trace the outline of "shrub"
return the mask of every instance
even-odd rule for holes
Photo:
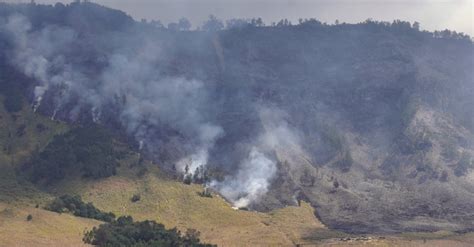
[[[139,194],[136,194],[132,196],[131,201],[132,202],[134,203],[140,201],[141,197]]]
[[[27,221],[31,221],[33,218],[34,217],[30,214],[29,214],[26,219]]]

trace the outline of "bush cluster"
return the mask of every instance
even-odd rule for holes
[[[214,245],[200,243],[199,234],[196,230],[189,230],[184,234],[183,234],[175,228],[171,229],[166,229],[163,225],[156,222],[147,220],[140,222],[135,222],[131,216],[122,216],[115,221],[95,227],[90,231],[86,232],[83,239],[84,243],[100,246],[120,246],[149,247],[153,246],[172,247],[180,246],[193,247],[210,247]]]
[[[46,209],[52,211],[60,213],[64,213],[68,212],[73,214],[73,215],[86,218],[90,218],[98,220],[107,222],[111,222],[115,220],[115,216],[112,212],[105,213],[98,209],[91,203],[87,203],[83,202],[80,196],[63,195],[57,198],[46,207]]]

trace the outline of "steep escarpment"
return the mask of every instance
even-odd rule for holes
[[[37,113],[76,124],[94,123],[118,130],[145,157],[159,163],[161,168],[184,177],[197,177],[237,206],[265,211],[307,201],[316,208],[322,221],[331,227],[352,232],[393,232],[411,230],[443,230],[462,231],[472,229],[474,197],[473,166],[474,118],[473,43],[468,37],[449,31],[430,33],[406,22],[381,23],[372,21],[356,24],[326,25],[312,19],[298,25],[262,26],[249,25],[215,32],[170,30],[134,22],[125,14],[88,3],[75,3],[67,6],[1,5],[0,55],[2,59],[2,92],[10,97],[8,105],[15,111],[15,96],[26,98]],[[48,14],[57,18],[39,17]]]

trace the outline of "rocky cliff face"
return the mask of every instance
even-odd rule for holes
[[[2,6],[2,46],[3,72],[24,74],[28,77],[24,93],[39,112],[57,119],[78,123],[96,122],[114,128],[121,128],[142,152],[165,168],[182,173],[185,163],[193,169],[202,165],[223,175],[211,185],[233,201],[261,211],[296,204],[301,200],[309,201],[317,210],[322,221],[329,226],[353,232],[450,229],[460,231],[474,228],[474,174],[473,170],[474,115],[473,44],[470,39],[450,32],[438,33],[421,32],[404,22],[390,24],[370,22],[354,25],[346,24],[331,26],[312,21],[295,26],[271,27],[247,27],[211,33],[201,32],[177,32],[131,22],[125,15],[88,3],[81,5],[59,6],[49,9],[59,18],[33,18],[31,13],[46,11],[31,6],[19,8]],[[91,30],[71,19],[81,17],[81,8],[100,9],[91,13],[101,30]],[[34,20],[36,25],[21,29],[16,28]],[[92,20],[79,18],[83,23]]]

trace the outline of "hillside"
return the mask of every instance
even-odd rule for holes
[[[283,21],[269,26],[255,20],[224,27],[221,20],[210,18],[200,30],[166,28],[153,22],[137,22],[125,13],[88,2],[75,2],[67,5],[0,4],[0,169],[0,203],[6,208],[18,207],[18,216],[40,204],[40,209],[62,194],[79,195],[99,208],[120,215],[130,215],[139,220],[155,220],[170,228],[199,230],[203,240],[220,245],[235,245],[242,241],[250,245],[340,244],[356,242],[380,244],[415,243],[452,244],[459,239],[471,242],[474,223],[474,43],[470,37],[450,30],[430,32],[421,30],[419,24],[404,21],[382,22],[371,20],[356,24],[329,24],[306,18],[296,25]],[[89,227],[97,223],[61,216],[54,219],[60,224],[78,226]],[[212,198],[199,195],[205,188],[212,193]],[[10,217],[23,226],[32,223]],[[364,239],[360,234],[372,234],[376,239]],[[49,213],[34,208],[39,215]]]
[[[64,194],[78,194],[104,211],[110,211],[118,215],[130,215],[139,220],[151,219],[163,223],[168,228],[177,227],[182,230],[192,228],[201,231],[204,240],[221,245],[235,245],[241,243],[265,245],[278,244],[291,245],[304,242],[305,236],[315,230],[328,231],[314,216],[312,208],[306,203],[299,207],[291,207],[267,213],[233,210],[230,204],[216,194],[211,198],[200,197],[197,193],[202,191],[203,187],[199,185],[187,185],[167,177],[154,165],[148,164],[150,170],[149,174],[141,178],[136,175],[140,168],[130,166],[138,161],[138,154],[135,153],[122,161],[121,168],[116,176],[100,180],[95,180],[73,177],[61,183],[39,189],[24,179],[16,176],[15,168],[34,151],[29,145],[36,143],[35,148],[42,149],[54,135],[66,131],[69,127],[63,123],[50,120],[34,113],[28,108],[12,115],[0,106],[0,125],[9,126],[10,132],[14,132],[21,126],[25,125],[25,134],[20,137],[9,134],[6,127],[1,141],[3,146],[16,147],[1,152],[2,158],[1,167],[3,172],[0,184],[0,219],[0,246],[22,246],[26,245],[45,246],[83,246],[82,239],[84,231],[100,224],[99,221],[46,211],[42,208],[56,196]],[[40,123],[55,131],[38,132],[36,126]],[[141,200],[134,203],[130,200],[134,194],[141,194]],[[25,220],[30,213],[34,218],[30,221]],[[34,207],[38,204],[39,208]]]
[[[32,207],[16,206],[10,204],[0,203],[0,246],[86,246],[82,241],[84,231],[100,224],[100,222],[88,219],[80,218],[65,214],[60,215],[56,213]],[[32,215],[33,219],[30,221],[26,221],[27,215]]]
[[[21,177],[17,177],[14,168],[33,152],[27,143],[38,143],[37,148],[41,149],[57,134],[67,131],[72,127],[63,123],[45,118],[26,108],[15,114],[16,120],[12,121],[12,115],[0,107],[0,124],[8,123],[10,129],[15,130],[26,123],[26,134],[19,139],[6,135],[1,139],[3,143],[14,144],[16,148],[7,153],[1,152],[4,162],[0,163],[3,171],[0,186],[0,246],[86,246],[81,242],[84,232],[104,222],[73,216],[66,213],[60,214],[42,209],[56,196],[66,194],[81,195],[84,200],[92,203],[102,210],[120,215],[130,215],[139,220],[151,219],[162,223],[169,228],[177,227],[183,231],[191,228],[200,231],[202,240],[222,246],[240,246],[244,245],[261,246],[293,246],[297,244],[308,246],[345,246],[349,244],[353,246],[432,246],[437,243],[441,246],[467,246],[473,243],[474,239],[471,234],[463,235],[448,232],[434,233],[414,233],[398,235],[374,235],[369,238],[346,234],[328,229],[314,216],[314,210],[309,204],[304,202],[299,206],[291,206],[264,213],[233,209],[231,205],[216,193],[212,198],[202,197],[197,194],[203,190],[202,185],[187,185],[171,178],[154,164],[146,162],[145,167],[150,170],[143,176],[138,175],[143,167],[131,166],[137,162],[140,155],[130,150],[130,155],[123,159],[116,175],[108,178],[97,180],[72,176],[56,185],[38,188]],[[34,127],[40,123],[50,127],[54,126],[57,131],[44,132],[38,133]],[[131,201],[132,195],[140,195],[140,199],[137,203]],[[27,220],[28,215],[32,215],[32,221]],[[27,118],[27,122],[19,121]]]

